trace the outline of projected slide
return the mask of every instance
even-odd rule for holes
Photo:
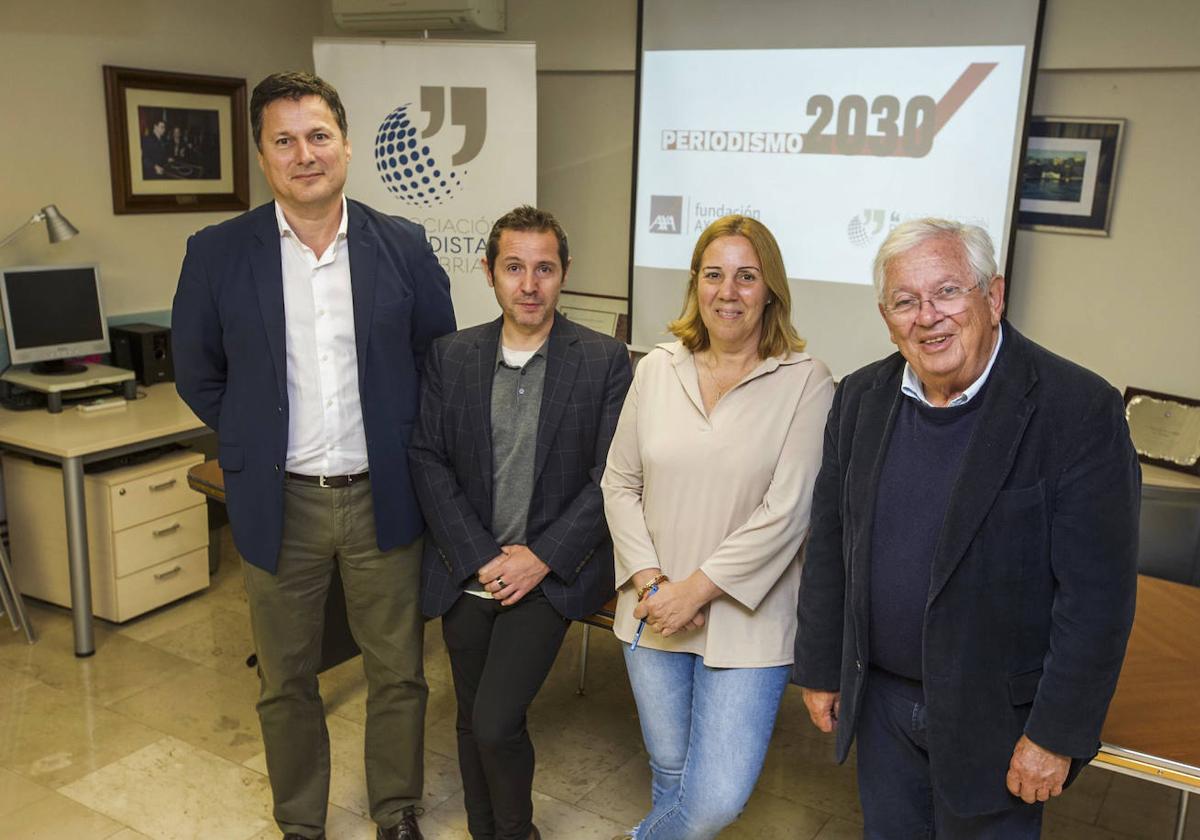
[[[983,225],[1002,250],[1006,245],[1019,126],[1025,46],[918,47],[914,48],[648,51],[643,56],[634,260],[636,268],[685,270],[698,232],[722,214],[740,213],[762,219],[778,237],[791,278],[850,284],[871,284],[870,265],[877,247],[892,227],[910,217],[938,215]]]
[[[890,230],[904,220],[933,214],[979,224],[992,234],[1001,271],[1008,274],[1027,110],[1044,0],[906,0],[902,3],[855,0],[818,4],[774,0],[640,0],[637,140],[631,228],[630,308],[631,344],[643,349],[670,338],[665,326],[681,312],[692,248],[701,229],[723,214],[742,213],[760,218],[779,238],[789,278],[792,320],[812,354],[826,362],[838,377],[894,352],[871,283],[871,261]]]

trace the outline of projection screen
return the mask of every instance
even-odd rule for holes
[[[826,361],[839,377],[894,350],[878,314],[869,266],[891,227],[908,218],[933,215],[981,224],[993,236],[1003,272],[1010,263],[1015,202],[1042,8],[1041,0],[940,0],[809,2],[782,0],[642,0],[641,13],[630,298],[631,344],[642,349],[669,338],[664,326],[680,312],[693,245],[706,224],[727,213],[751,215],[767,224],[780,243],[793,295],[793,317],[812,354]]]

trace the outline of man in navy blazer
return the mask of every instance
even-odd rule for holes
[[[422,607],[427,616],[440,616],[456,689],[458,749],[469,832],[477,840],[532,840],[540,836],[532,821],[533,752],[524,717],[555,659],[570,621],[596,612],[614,593],[614,565],[599,483],[632,373],[624,344],[556,315],[555,306],[570,263],[566,234],[551,214],[525,205],[498,219],[489,235],[483,269],[504,313],[498,320],[439,339],[430,351],[422,393],[421,418],[410,450],[417,490],[429,527],[422,570]]]
[[[1002,320],[1005,280],[997,275],[990,238],[978,227],[930,219],[902,223],[885,241],[874,263],[879,309],[900,352],[852,373],[841,382],[831,409],[801,583],[794,675],[815,725],[837,733],[837,759],[842,762],[856,736],[859,787],[867,838],[1038,838],[1044,801],[1058,794],[1098,749],[1100,730],[1117,681],[1134,612],[1140,473],[1118,393],[1101,378],[1031,342]]]
[[[336,562],[345,588],[349,626],[361,651],[369,688],[366,730],[366,771],[371,813],[382,839],[420,840],[414,809],[422,794],[423,722],[427,692],[422,665],[423,623],[418,604],[422,519],[410,478],[407,451],[418,410],[420,372],[431,341],[455,328],[448,281],[419,227],[343,197],[350,150],[344,109],[334,88],[308,73],[270,75],[253,90],[251,116],[259,162],[276,200],[230,221],[202,230],[190,239],[174,303],[173,334],[178,392],[202,420],[217,432],[230,520],[244,569],[261,682],[259,711],[277,820],[286,838],[323,838],[329,786],[329,745],[317,680],[325,599]]]

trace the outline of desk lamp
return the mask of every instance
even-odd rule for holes
[[[26,226],[45,221],[50,244],[55,244],[71,238],[78,234],[78,230],[61,214],[56,205],[52,204],[44,207],[0,242],[0,247],[7,246]]]

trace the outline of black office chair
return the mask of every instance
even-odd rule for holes
[[[1140,521],[1138,568],[1141,573],[1189,585],[1200,586],[1200,490],[1143,485]]]
[[[344,586],[335,563],[326,602],[322,650],[318,672],[322,673],[342,663],[359,655],[361,651],[354,640],[349,627],[345,601]],[[257,667],[257,653],[252,653],[247,657],[246,666],[252,668]]]

